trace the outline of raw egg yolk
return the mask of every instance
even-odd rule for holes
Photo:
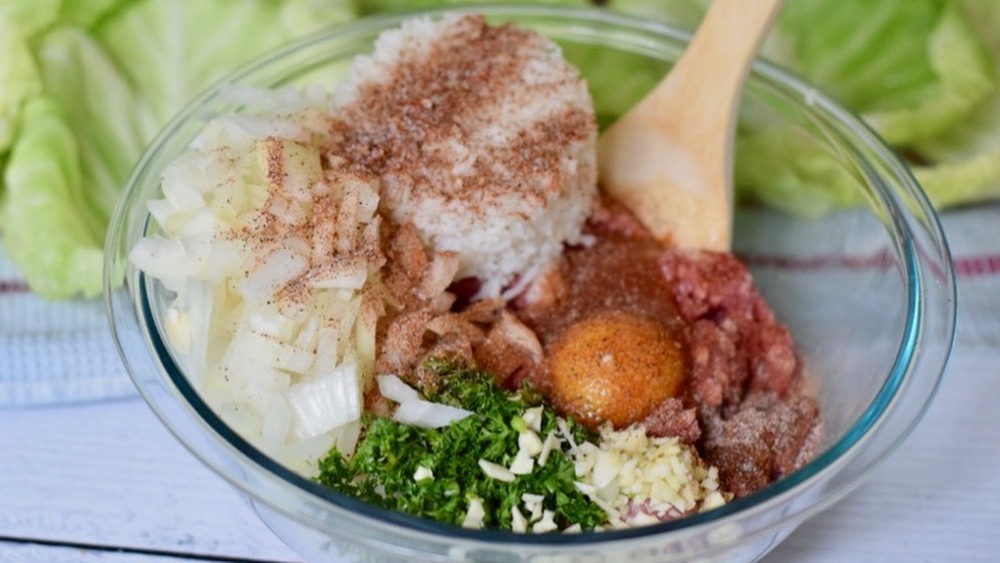
[[[607,420],[616,428],[623,428],[641,420],[665,400],[678,394],[685,378],[685,363],[683,345],[677,334],[662,323],[630,313],[613,312],[596,315],[572,325],[553,345],[550,361],[553,403],[582,424],[594,428]]]

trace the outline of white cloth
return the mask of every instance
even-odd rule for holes
[[[97,400],[134,394],[135,390],[115,350],[101,299],[54,302],[47,301],[31,293],[0,245],[0,406],[34,405]]]

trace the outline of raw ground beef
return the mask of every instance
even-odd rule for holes
[[[696,445],[706,460],[719,468],[723,488],[742,497],[801,467],[812,455],[819,426],[817,402],[805,383],[791,333],[777,321],[770,307],[755,288],[749,270],[731,253],[663,249],[624,211],[606,203],[592,219],[588,232],[597,239],[594,245],[568,249],[559,265],[533,285],[514,304],[516,314],[537,333],[544,348],[549,352],[569,325],[611,308],[651,316],[672,327],[680,326],[687,349],[687,375],[683,391],[644,415],[642,423],[652,435],[673,436]],[[549,387],[547,366],[542,361],[528,374],[543,391]]]

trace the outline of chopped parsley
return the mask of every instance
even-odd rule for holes
[[[499,387],[489,373],[431,360],[426,367],[439,375],[435,388],[422,390],[427,399],[473,411],[474,415],[438,429],[426,429],[367,414],[363,417],[364,434],[350,460],[334,448],[320,464],[319,482],[333,489],[380,507],[453,524],[462,524],[472,499],[480,498],[485,509],[483,528],[512,530],[512,508],[517,505],[523,513],[522,494],[543,495],[543,508],[554,512],[554,520],[561,530],[578,523],[585,531],[607,522],[607,514],[588,497],[576,490],[573,460],[562,448],[553,449],[545,465],[507,482],[488,477],[478,465],[480,459],[508,467],[519,450],[518,437],[525,428],[522,416],[527,409],[541,403],[540,395],[528,388],[512,393]],[[543,439],[552,431],[559,432],[555,413],[544,409],[540,435]],[[577,443],[590,438],[589,432],[571,420],[566,420]],[[419,469],[424,476],[429,468],[433,478],[415,479]]]

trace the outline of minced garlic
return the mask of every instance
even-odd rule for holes
[[[610,526],[625,527],[649,524],[678,517],[691,512],[713,508],[726,503],[726,497],[719,489],[717,468],[704,464],[693,447],[682,443],[675,437],[648,437],[644,428],[634,425],[618,432],[606,424],[600,428],[600,444],[581,443],[574,455],[578,489],[588,495],[608,512]]]

